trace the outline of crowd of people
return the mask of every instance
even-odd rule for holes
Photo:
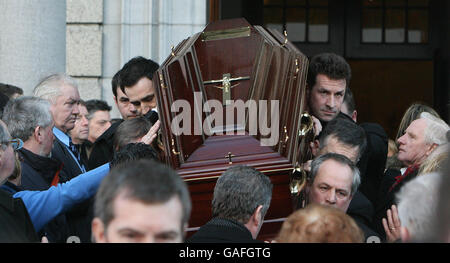
[[[111,119],[110,112],[112,107],[102,100],[81,101],[76,80],[64,74],[55,74],[47,77],[35,86],[32,96],[24,96],[22,88],[0,83],[1,122],[0,128],[0,242],[50,242],[63,243],[76,237],[80,242],[134,242],[245,243],[260,242],[258,235],[271,202],[273,185],[266,175],[252,167],[244,165],[231,166],[217,179],[212,200],[211,220],[201,227],[192,236],[186,236],[192,205],[187,185],[175,170],[161,162],[161,147],[157,140],[160,124],[156,110],[157,102],[152,78],[159,65],[150,59],[135,57],[126,63],[114,76],[111,84],[114,102],[121,115],[121,119]],[[382,126],[376,123],[358,123],[356,104],[350,88],[351,68],[344,58],[332,53],[322,53],[311,58],[308,69],[306,98],[308,111],[314,118],[314,140],[309,144],[313,159],[302,164],[308,175],[304,191],[306,206],[295,211],[284,221],[277,236],[267,242],[350,242],[357,243],[379,240],[383,242],[450,242],[450,202],[446,194],[449,185],[450,165],[449,153],[450,128],[437,112],[425,104],[413,103],[404,113],[396,138],[389,138]]]

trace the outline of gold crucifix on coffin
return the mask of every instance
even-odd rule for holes
[[[222,89],[223,99],[223,105],[226,106],[230,104],[231,102],[231,89],[236,86],[239,84],[237,84],[232,86],[231,83],[233,81],[248,80],[251,78],[247,76],[245,77],[241,77],[231,78],[231,74],[229,73],[225,73],[227,74],[223,74],[223,78],[219,80],[214,80],[204,81],[203,84],[206,85],[211,84],[222,83],[222,86],[212,86],[214,87]]]

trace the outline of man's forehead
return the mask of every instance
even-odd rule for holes
[[[332,185],[337,186],[341,188],[345,188],[347,190],[351,188],[352,179],[353,175],[351,169],[346,165],[338,162],[332,159],[328,159],[321,164],[317,172],[317,177],[316,175],[315,183],[319,184],[321,183],[325,183],[331,186]]]
[[[425,119],[417,119],[412,122],[411,123],[406,130],[408,132],[417,133],[415,134],[422,133],[423,133],[425,129],[427,124]]]
[[[328,87],[333,87],[339,90],[340,91],[345,91],[346,83],[346,79],[335,79],[331,78],[324,74],[318,74],[316,77],[316,86],[323,88]]]
[[[334,152],[335,153],[341,154],[345,156],[351,160],[356,161],[352,159],[355,159],[359,152],[359,147],[346,144],[338,139],[337,137],[333,135],[329,135],[325,140],[325,145],[321,146],[320,154],[321,153],[322,154]]]

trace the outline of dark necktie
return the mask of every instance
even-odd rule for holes
[[[71,138],[69,141],[69,148],[74,155],[78,162],[80,166],[82,171],[85,172],[85,168],[81,160],[80,150],[79,152],[77,145],[73,144]]]

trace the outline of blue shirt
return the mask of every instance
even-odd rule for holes
[[[70,145],[71,139],[69,136],[59,129],[55,127],[53,127],[53,132],[54,136],[62,142],[66,147],[66,148],[80,168],[80,169],[84,174],[86,171],[84,165],[80,164],[77,158],[70,149]]]
[[[48,223],[60,214],[68,211],[76,204],[86,200],[95,195],[102,180],[109,173],[109,163],[108,163],[82,174],[70,180],[65,183],[50,187],[47,191],[31,191],[27,190],[14,193],[13,197],[22,199],[27,209],[36,232],[38,232]]]

